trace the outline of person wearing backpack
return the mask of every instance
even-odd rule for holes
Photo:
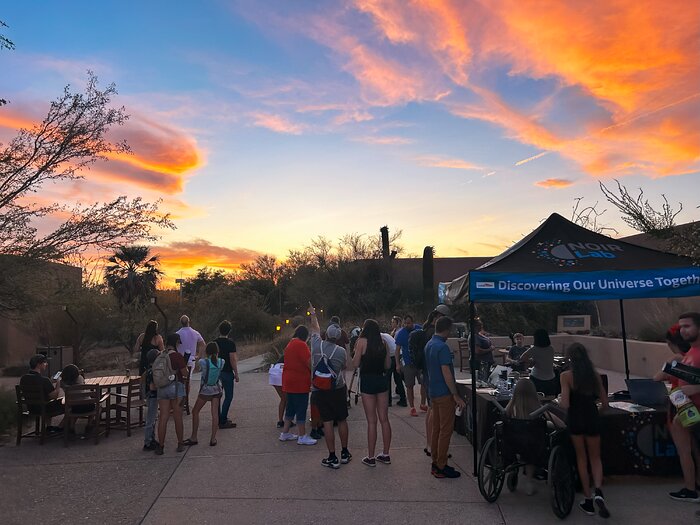
[[[423,412],[427,412],[426,397],[425,387],[422,383],[422,375],[421,370],[412,359],[409,346],[409,337],[414,330],[422,329],[422,325],[414,323],[413,319],[411,315],[404,315],[403,326],[397,333],[395,337],[396,347],[396,366],[399,373],[402,373],[405,385],[408,403],[410,407],[410,415],[414,417],[418,416],[415,406],[414,393],[414,387],[417,381],[420,386],[420,391],[421,399],[420,408]]]
[[[191,437],[184,442],[184,446],[193,446],[198,444],[197,438],[199,423],[199,414],[201,410],[207,402],[211,402],[212,423],[211,428],[210,446],[216,446],[217,442],[216,437],[218,428],[219,408],[220,400],[222,396],[222,388],[220,380],[221,374],[225,364],[223,359],[218,357],[219,349],[217,342],[209,342],[205,348],[206,358],[199,359],[196,363],[196,368],[201,371],[200,390],[195,404],[192,410],[192,430]]]
[[[156,455],[163,455],[168,420],[172,411],[175,424],[175,429],[178,441],[177,452],[182,452],[184,448],[183,439],[183,425],[181,401],[185,394],[184,378],[187,374],[187,365],[183,356],[177,352],[177,347],[180,342],[180,336],[175,333],[167,335],[165,351],[157,356],[152,366],[153,382],[157,389],[157,395],[159,411],[158,434],[158,445],[155,450]]]
[[[352,457],[348,449],[349,430],[347,420],[348,414],[347,401],[347,390],[344,371],[347,364],[347,354],[345,348],[336,342],[342,341],[343,335],[341,328],[335,324],[328,325],[325,335],[325,341],[321,338],[320,328],[314,307],[310,304],[309,309],[311,321],[311,334],[310,338],[312,375],[312,402],[318,409],[323,426],[325,439],[329,455],[321,461],[322,466],[338,469],[341,464],[348,464]],[[337,422],[341,448],[340,458],[336,456],[334,422]]]

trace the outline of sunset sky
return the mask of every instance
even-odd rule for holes
[[[320,234],[333,240],[352,232],[375,234],[382,225],[403,230],[402,242],[408,253],[420,254],[425,245],[435,245],[437,257],[495,255],[533,229],[553,211],[570,217],[575,197],[607,209],[597,183],[617,178],[631,189],[642,187],[650,197],[665,193],[671,203],[685,203],[679,222],[699,220],[700,124],[700,2],[641,0],[557,1],[501,0],[211,1],[198,2],[134,1],[9,2],[0,11],[4,35],[15,43],[16,51],[0,50],[0,96],[12,102],[0,109],[0,140],[7,141],[18,128],[40,120],[66,83],[82,90],[90,68],[104,85],[114,81],[131,119],[112,136],[127,139],[135,155],[95,165],[83,181],[46,187],[37,200],[91,203],[121,194],[164,199],[163,209],[172,213],[178,230],[166,232],[156,248],[168,273],[165,284],[204,265],[231,270],[263,253],[282,257]],[[624,235],[632,233],[612,208],[600,219]]]

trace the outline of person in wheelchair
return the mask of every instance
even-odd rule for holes
[[[546,439],[544,434],[556,428],[564,428],[565,424],[560,419],[546,411],[532,417],[542,408],[535,384],[528,379],[521,379],[516,383],[511,400],[506,407],[505,411],[508,418],[507,426],[511,428],[505,432],[504,440],[526,465],[523,469],[525,475],[523,487],[527,495],[532,495],[536,493],[533,479],[538,465],[545,461],[546,451]],[[544,424],[532,424],[536,420],[542,420]]]

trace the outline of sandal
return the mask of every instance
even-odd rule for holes
[[[190,439],[185,439],[182,443],[182,445],[187,446],[194,446],[198,444],[198,441],[194,441]]]

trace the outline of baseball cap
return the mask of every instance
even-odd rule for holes
[[[326,331],[326,339],[329,340],[333,339],[336,340],[340,339],[342,334],[342,331],[340,327],[334,324],[330,324],[332,325],[329,325]]]
[[[451,312],[450,309],[447,305],[443,304],[439,304],[435,309],[435,311],[445,316],[450,316]]]
[[[30,359],[29,363],[30,369],[32,369],[36,368],[36,366],[40,364],[48,361],[47,356],[42,354],[37,354],[33,356]]]

